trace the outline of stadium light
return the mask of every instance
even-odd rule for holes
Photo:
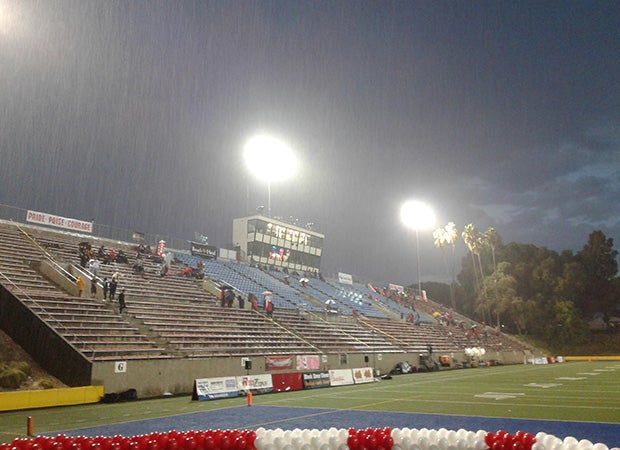
[[[271,217],[271,183],[278,182],[287,179],[294,175],[297,170],[298,163],[296,158],[289,146],[279,139],[269,135],[261,134],[250,138],[246,143],[244,147],[244,157],[246,165],[251,173],[260,180],[267,182],[268,192],[268,202],[267,209],[268,217]]]
[[[418,279],[418,295],[422,298],[421,268],[419,246],[419,231],[426,230],[434,226],[436,219],[434,212],[430,206],[420,201],[414,200],[406,201],[401,207],[400,212],[401,221],[406,227],[414,230],[416,238],[417,271]]]

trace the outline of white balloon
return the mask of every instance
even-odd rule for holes
[[[572,436],[568,436],[564,438],[563,443],[565,445],[567,445],[578,444],[578,440],[574,437]]]
[[[593,445],[593,450],[608,450],[608,448],[605,444],[601,443],[597,443]]]
[[[319,449],[321,445],[321,442],[318,436],[312,436],[310,440],[310,445],[315,449]]]
[[[255,439],[254,446],[255,446],[257,450],[263,450],[266,446],[268,442],[264,437],[258,437]]]
[[[485,450],[487,449],[487,445],[484,439],[476,439],[474,442],[473,448],[476,450]]]
[[[283,449],[285,445],[289,444],[283,436],[277,436],[273,441],[274,446],[278,449]]]
[[[404,436],[400,441],[400,446],[404,449],[405,449],[409,450],[413,444],[414,443],[412,439],[410,437],[406,436]]]
[[[537,442],[532,445],[532,450],[546,450],[546,447],[541,442]]]
[[[396,428],[394,429],[392,429],[391,436],[395,443],[400,441],[402,434],[400,429]]]
[[[581,439],[578,444],[578,448],[582,450],[589,449],[590,449],[593,447],[593,443],[590,441],[586,439]]]
[[[447,450],[449,443],[448,445],[448,440],[444,437],[440,437],[437,441],[437,443],[436,444],[439,449],[440,450]]]

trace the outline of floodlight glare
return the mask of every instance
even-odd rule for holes
[[[268,216],[271,217],[271,183],[282,181],[294,175],[297,169],[298,163],[290,147],[280,140],[274,137],[267,135],[257,135],[247,141],[244,148],[244,159],[249,170],[254,176],[267,183],[268,191]]]
[[[280,140],[274,137],[267,135],[257,135],[248,140],[244,148],[244,156],[246,164],[251,173],[260,179],[269,183],[281,181],[291,177],[297,171],[297,161],[290,147]]]
[[[418,201],[408,201],[401,206],[400,214],[402,223],[409,228],[416,230],[423,230],[428,229],[434,226],[436,220],[434,212],[429,206],[422,202]]]
[[[409,228],[415,230],[416,244],[417,267],[418,285],[418,294],[422,299],[421,268],[419,246],[419,231],[429,229],[434,226],[436,219],[433,210],[423,202],[412,200],[404,203],[401,208],[400,215],[402,223]]]

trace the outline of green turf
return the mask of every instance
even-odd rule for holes
[[[402,375],[376,383],[254,396],[254,404],[264,406],[294,406],[382,411],[451,414],[457,415],[620,423],[620,362],[574,362],[554,365],[521,365]],[[34,417],[35,433],[42,433],[196,412],[245,405],[245,397],[212,401],[193,402],[188,395],[115,404],[100,404],[0,413],[0,442],[10,442],[16,437],[25,437],[27,416]]]

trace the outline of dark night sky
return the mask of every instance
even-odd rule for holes
[[[242,1],[0,0],[0,203],[127,228],[188,238],[196,231],[209,236],[212,244],[230,248],[232,221],[266,203],[267,185],[252,178],[242,162],[243,142],[258,130],[273,133],[289,143],[302,163],[297,177],[272,186],[272,214],[314,223],[327,236],[322,269],[328,273],[342,271],[380,282],[416,282],[415,238],[400,222],[399,207],[406,199],[422,199],[434,207],[440,227],[453,220],[460,231],[470,221],[481,231],[493,225],[507,242],[531,243],[557,250],[582,248],[591,230],[600,229],[619,243],[620,225],[620,1]],[[447,278],[440,251],[434,248],[430,231],[420,234],[422,280]],[[457,245],[459,255],[466,254],[462,240]]]

